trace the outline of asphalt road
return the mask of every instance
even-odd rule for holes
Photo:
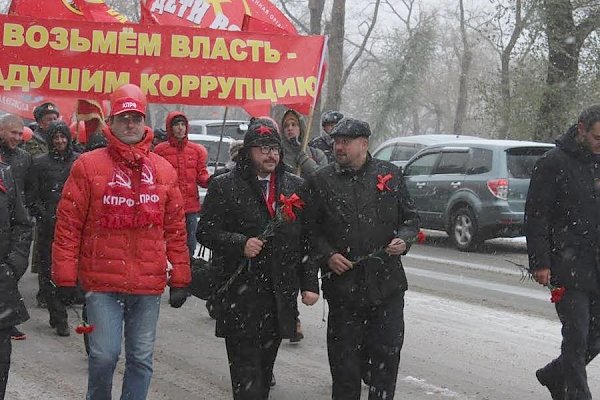
[[[526,252],[522,241],[496,241],[486,244],[479,253],[461,253],[453,249],[443,235],[430,234],[425,245],[416,245],[404,260],[410,285],[405,306],[406,333],[395,399],[425,400],[460,399],[534,400],[549,399],[549,395],[535,380],[534,371],[556,355],[560,344],[560,327],[549,299],[549,292],[530,281],[520,282],[521,274],[513,263],[526,264]],[[149,399],[231,399],[231,392],[224,341],[214,337],[214,321],[209,318],[202,301],[192,297],[181,309],[170,309],[164,295],[156,343],[154,373]],[[82,337],[74,333],[68,338],[59,338],[49,326],[47,311],[34,306],[36,276],[27,272],[22,281],[22,291],[32,316],[31,320],[21,326],[28,336],[27,340],[13,343],[13,360],[6,399],[11,400],[39,399],[50,400],[83,399],[86,393],[87,366]],[[301,317],[306,337],[298,346],[283,342],[275,367],[277,383],[271,394],[271,400],[330,399],[330,378],[326,353],[324,317],[327,311],[325,302],[319,301],[315,307],[301,307]],[[596,361],[587,368],[593,394],[600,396],[600,369]],[[122,359],[115,375],[114,398],[119,398],[123,367]],[[72,326],[76,325],[75,311],[69,311]]]

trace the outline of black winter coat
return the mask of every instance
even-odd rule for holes
[[[26,309],[21,295],[18,289],[18,281],[27,269],[31,237],[32,225],[22,200],[22,196],[17,189],[10,168],[7,164],[0,163],[0,329],[5,329],[19,324],[29,319],[29,315]]]
[[[14,149],[8,148],[4,143],[0,142],[0,151],[1,161],[9,165],[10,165],[13,177],[22,194],[25,193],[26,197],[29,193],[29,180],[28,182],[29,173],[32,163],[32,156],[26,151],[18,147]]]
[[[584,149],[576,143],[577,126],[573,126],[555,142],[557,147],[549,151],[536,162],[531,179],[525,209],[525,225],[530,271],[550,267],[553,285],[588,291],[599,290],[598,253],[600,242],[600,192],[594,189],[594,179],[599,177],[600,164],[596,161],[590,151]]]
[[[338,276],[327,267],[327,260],[335,253],[340,253],[352,262],[385,248],[393,238],[402,238],[407,244],[407,250],[414,241],[419,230],[419,220],[417,212],[407,190],[401,170],[391,163],[374,159],[369,154],[367,161],[359,171],[341,169],[337,163],[333,163],[319,170],[309,180],[311,195],[311,224],[313,231],[314,245],[322,258],[322,287],[325,298],[331,301],[366,303],[376,305],[382,303],[391,296],[407,289],[407,282],[404,270],[399,256],[389,256],[385,254],[377,258],[371,257],[364,261],[356,264],[354,268]],[[378,176],[384,177],[390,173],[392,177],[381,190],[377,188]]]
[[[246,337],[257,337],[274,331],[284,338],[291,338],[295,332],[298,289],[319,293],[317,274],[318,267],[306,256],[309,251],[305,223],[304,210],[295,209],[297,220],[291,223],[284,223],[272,238],[268,239],[260,254],[252,260],[224,295],[224,312],[217,317],[216,335],[220,337],[242,336]],[[248,160],[239,161],[234,170],[211,179],[200,215],[197,238],[201,244],[213,250],[213,263],[222,270],[221,280],[225,282],[234,272],[240,263],[247,262],[243,254],[246,241],[252,237],[257,237],[264,231],[270,219],[257,179],[248,166]],[[289,197],[294,193],[305,199],[302,179],[284,171],[281,162],[277,169],[276,190],[278,200],[281,193]]]
[[[78,158],[79,154],[69,149],[65,154],[56,153],[52,151],[46,154],[38,156],[34,159],[30,174],[30,195],[31,199],[30,210],[33,215],[39,219],[40,223],[39,227],[41,235],[48,237],[53,237],[58,203],[60,199],[63,187],[69,175],[74,161]]]

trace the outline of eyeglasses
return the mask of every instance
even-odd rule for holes
[[[114,117],[115,121],[125,124],[132,122],[135,124],[139,124],[143,122],[144,121],[144,117],[140,114],[136,113],[122,113],[124,114],[119,114]]]
[[[260,149],[261,154],[268,155],[271,151],[274,155],[278,155],[280,152],[280,147],[277,145],[272,146],[268,145],[264,145],[260,146],[253,146]]]

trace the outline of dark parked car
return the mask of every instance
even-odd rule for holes
[[[462,135],[440,134],[425,134],[423,135],[418,135],[398,137],[388,140],[378,146],[373,152],[373,157],[382,160],[391,162],[400,167],[404,166],[412,156],[425,147],[436,144],[450,143],[454,143],[458,141],[473,139],[478,137]]]
[[[550,144],[521,141],[476,139],[464,140],[452,145],[447,144],[433,145],[422,150],[409,160],[405,168],[405,173],[408,189],[418,208],[423,228],[446,231],[457,248],[462,251],[475,250],[484,240],[499,237],[513,237],[522,235],[525,202],[532,170],[537,159],[554,146]]]

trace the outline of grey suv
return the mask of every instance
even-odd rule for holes
[[[554,146],[550,144],[521,141],[477,139],[473,140],[462,140],[453,145],[445,144],[433,145],[422,150],[410,159],[405,168],[407,186],[421,217],[423,228],[446,231],[457,248],[462,251],[475,250],[484,240],[497,237],[512,237],[521,235],[524,213],[524,206],[533,167],[538,158]]]

